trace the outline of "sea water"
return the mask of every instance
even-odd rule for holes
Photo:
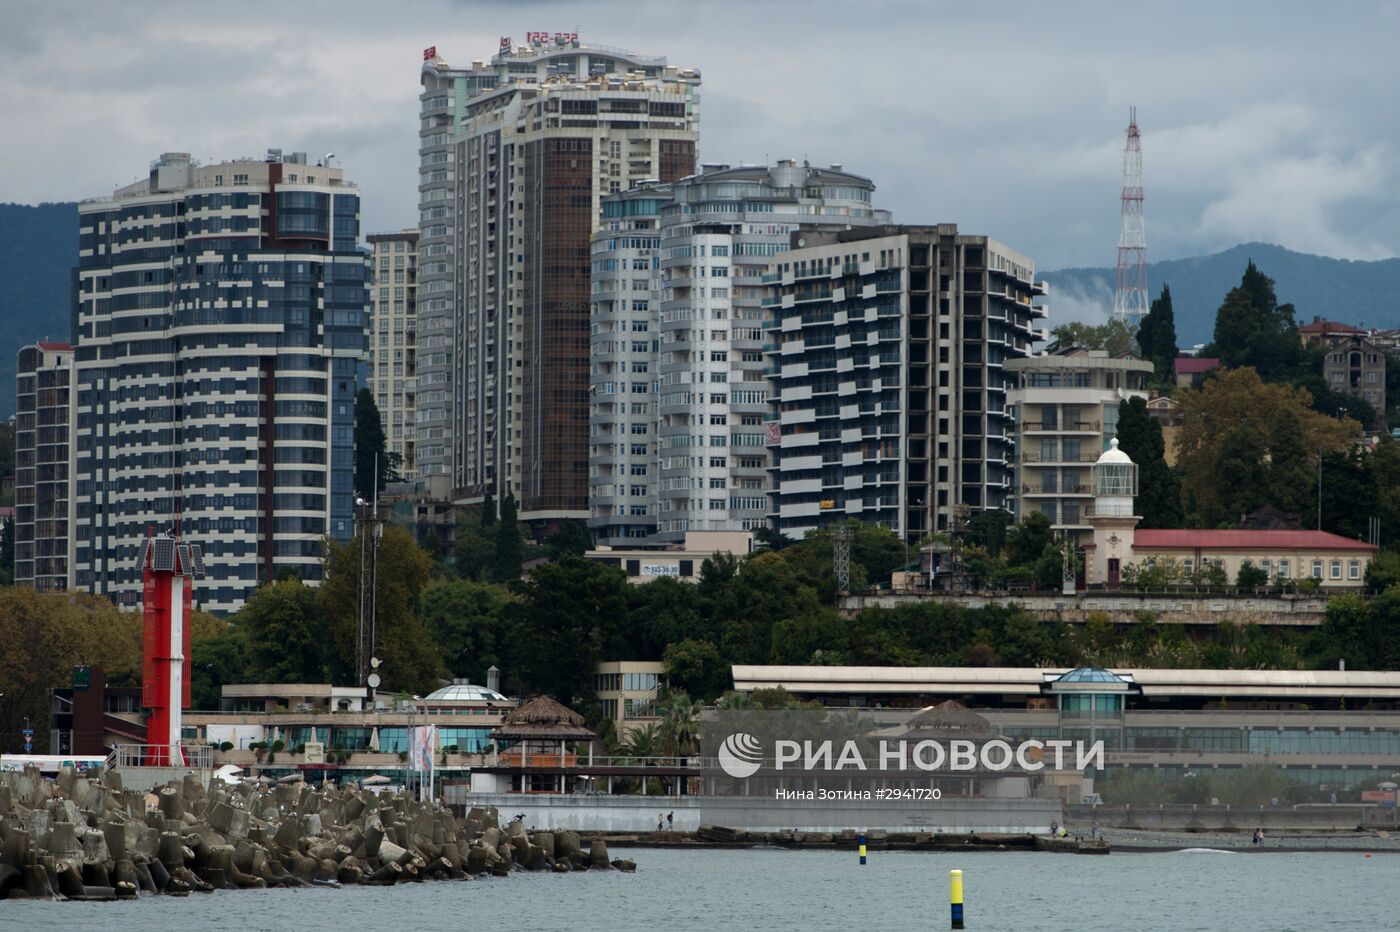
[[[0,929],[29,931],[89,929],[188,932],[195,930],[455,930],[459,929],[568,930],[710,930],[733,932],[752,930],[939,930],[948,928],[948,870],[964,871],[967,930],[1112,930],[1116,932],[1224,932],[1400,929],[1395,890],[1400,882],[1400,854],[1264,852],[1232,853],[1209,850],[1100,856],[1018,852],[938,853],[870,851],[868,865],[858,866],[856,851],[615,849],[612,854],[636,859],[637,873],[526,874],[468,882],[432,882],[391,887],[241,891],[107,903],[0,902]]]

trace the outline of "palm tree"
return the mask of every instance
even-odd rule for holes
[[[692,756],[697,753],[699,724],[701,705],[681,690],[671,694],[659,710],[662,715],[660,734],[662,746],[667,756],[681,758]]]
[[[621,744],[621,748],[628,757],[649,758],[659,756],[661,742],[660,731],[655,721],[629,729]]]

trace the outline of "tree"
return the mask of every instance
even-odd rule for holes
[[[431,639],[438,649],[451,675],[479,684],[485,684],[489,667],[504,669],[515,660],[505,655],[513,647],[508,616],[509,594],[499,586],[465,580],[458,580],[432,585],[423,592],[420,602],[420,618]]]
[[[1289,408],[1298,416],[1304,446],[1309,451],[1339,452],[1348,449],[1360,432],[1360,423],[1327,417],[1308,408],[1312,398],[1304,389],[1264,382],[1253,368],[1224,370],[1197,388],[1180,393],[1181,430],[1177,439],[1177,454],[1183,489],[1198,511],[1213,523],[1226,518],[1236,520],[1239,514],[1231,512],[1236,503],[1222,500],[1235,497],[1239,479],[1222,470],[1219,461],[1226,438],[1237,432],[1246,432],[1250,446],[1265,450],[1270,444],[1273,423],[1280,408]]]
[[[1275,412],[1270,425],[1268,484],[1270,503],[1284,511],[1306,517],[1316,504],[1315,461],[1310,455],[1304,443],[1302,425],[1297,412],[1290,407],[1282,407]]]
[[[691,698],[685,691],[675,690],[668,695],[663,704],[656,709],[661,718],[660,729],[660,742],[664,756],[681,758],[695,755],[698,751],[700,704]]]
[[[525,681],[531,689],[552,695],[568,705],[591,694],[593,669],[605,658],[627,658],[630,654],[630,636],[621,623],[627,616],[627,581],[622,571],[615,567],[573,556],[565,556],[562,560],[537,566],[526,579],[516,583],[519,597],[511,609],[517,614]]]
[[[495,526],[494,580],[500,582],[507,582],[520,578],[524,556],[524,536],[517,519],[517,508],[513,493],[508,491],[501,503],[499,519]]]
[[[1171,295],[1168,285],[1164,284],[1161,295],[1153,301],[1149,312],[1140,323],[1137,333],[1137,339],[1143,358],[1154,363],[1155,376],[1160,382],[1171,379],[1175,360],[1179,354]]]
[[[256,671],[260,683],[319,683],[328,681],[331,667],[331,646],[330,629],[316,590],[306,586],[298,576],[260,587],[231,621],[244,638],[248,668]]]
[[[1250,260],[1239,284],[1228,293],[1217,313],[1213,344],[1204,354],[1219,357],[1225,367],[1253,367],[1266,381],[1297,374],[1305,355],[1293,316],[1294,310],[1292,304],[1277,304],[1273,281],[1261,272]]]
[[[417,692],[430,690],[443,670],[441,658],[416,614],[418,599],[427,584],[432,562],[405,528],[387,524],[367,563],[377,563],[377,568],[365,566],[365,611],[368,618],[373,605],[375,618],[375,654],[383,661],[379,671],[384,689]],[[330,625],[335,647],[332,666],[340,682],[358,683],[360,673],[354,669],[358,631],[361,558],[360,534],[345,543],[328,541],[324,581],[318,593]]]
[[[1245,560],[1241,565],[1237,573],[1236,585],[1243,589],[1253,589],[1269,585],[1269,574],[1264,568],[1254,565],[1250,560]]]
[[[1077,346],[1085,349],[1106,351],[1110,356],[1116,357],[1132,352],[1134,348],[1134,334],[1132,328],[1122,320],[1112,319],[1103,324],[1095,325],[1082,322],[1072,322],[1060,325],[1052,331],[1051,351]]]
[[[362,388],[356,395],[354,422],[355,465],[354,484],[356,494],[370,502],[378,491],[382,491],[387,482],[399,480],[397,469],[401,460],[400,455],[387,452],[386,439],[380,413],[369,388]]]
[[[1217,462],[1220,483],[1211,517],[1214,522],[1233,521],[1256,510],[1267,502],[1267,471],[1263,461],[1265,450],[1254,433],[1245,429],[1236,429],[1228,432],[1221,445]]]
[[[190,650],[190,666],[192,702],[194,709],[219,710],[222,696],[221,687],[226,684],[246,682],[248,668],[248,641],[241,631],[231,628],[214,636],[193,638]]]
[[[673,687],[706,701],[716,699],[730,686],[730,668],[715,645],[711,641],[687,639],[670,644],[665,649],[663,660],[668,680]]]
[[[498,510],[496,501],[494,496],[491,492],[487,492],[480,511],[479,526],[484,529],[490,528],[496,523],[498,516]]]
[[[457,574],[462,579],[484,582],[496,581],[496,556],[497,534],[493,528],[483,525],[485,512],[479,515],[468,512],[460,516],[457,523],[453,547],[454,563]]]
[[[1142,516],[1141,526],[1145,528],[1179,528],[1183,522],[1180,479],[1165,462],[1165,449],[1160,424],[1149,415],[1144,399],[1133,397],[1120,406],[1117,433],[1120,448],[1138,467],[1138,495],[1135,501],[1136,512]]]
[[[713,638],[718,636],[701,612],[700,587],[670,576],[663,576],[641,585],[629,585],[627,590],[629,619],[628,626],[634,645],[633,660],[660,660],[668,645],[690,638]]]
[[[15,523],[13,517],[6,517],[0,524],[0,586],[12,585],[14,581],[15,539]]]
[[[969,518],[959,536],[967,543],[984,548],[990,554],[1000,554],[1005,546],[1008,528],[1014,523],[1014,516],[1007,510],[998,508],[979,512]]]
[[[140,675],[142,623],[140,614],[120,611],[104,597],[72,592],[39,593],[26,587],[0,588],[0,715],[0,746],[13,749],[19,742],[23,718],[28,717],[34,730],[34,747],[39,754],[49,751],[50,688],[70,682],[74,666],[103,666],[110,682],[136,682]]]
[[[1007,561],[1010,566],[1018,566],[1030,567],[1044,554],[1047,547],[1053,544],[1051,527],[1048,517],[1039,511],[1031,511],[1019,523],[1008,529],[1006,552]]]
[[[561,521],[555,530],[545,541],[545,549],[551,559],[558,559],[565,555],[583,556],[592,546],[592,538],[585,521],[578,519],[566,519]]]

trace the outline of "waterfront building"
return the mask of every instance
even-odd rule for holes
[[[1092,531],[1087,516],[1092,497],[1090,467],[1116,435],[1120,404],[1131,398],[1148,399],[1147,383],[1154,365],[1131,354],[1112,358],[1105,352],[1072,347],[1058,352],[1007,361],[1004,368],[1014,377],[1016,387],[1008,394],[1016,437],[1014,514],[1019,521],[1035,510],[1045,515],[1056,533],[1083,543]]]
[[[77,272],[75,402],[73,421],[74,526],[73,586],[134,606],[142,596],[137,551],[149,528],[178,528],[203,544],[209,573],[194,586],[198,606],[217,612],[235,611],[259,583],[286,568],[313,583],[321,578],[323,539],[352,536],[353,412],[360,367],[366,362],[368,261],[358,245],[360,196],[340,168],[306,162],[305,154],[269,150],[266,158],[199,164],[184,153],[164,153],[140,181],[80,204],[80,258]]]
[[[373,284],[371,288],[371,317],[369,351],[371,370],[371,387],[379,410],[386,441],[386,452],[400,456],[399,471],[404,480],[416,478],[417,317],[416,305],[418,248],[418,231],[411,229],[395,233],[370,234],[367,239],[372,251]]]
[[[1144,769],[1172,778],[1194,771],[1225,771],[1258,763],[1279,766],[1289,778],[1315,791],[1335,790],[1354,803],[1360,790],[1400,769],[1400,673],[1382,671],[1083,668],[800,666],[735,666],[732,670],[735,690],[742,692],[782,687],[799,700],[819,702],[830,708],[876,708],[893,720],[949,699],[966,704],[1012,741],[1033,739],[1104,740],[1106,767]]]
[[[581,42],[576,35],[531,35],[523,46],[504,39],[499,54],[462,71],[448,68],[433,55],[423,67],[421,171],[427,176],[421,202],[422,295],[419,413],[421,461],[425,470],[447,470],[467,502],[512,492],[520,503],[522,520],[542,522],[588,517],[589,241],[602,220],[601,199],[647,178],[669,183],[694,172],[699,112],[699,72],[669,66],[664,59]]]
[[[728,554],[741,559],[753,551],[753,534],[746,531],[687,531],[683,542],[662,547],[617,547],[602,545],[585,552],[585,558],[617,567],[625,572],[630,583],[641,584],[663,576],[673,577],[685,582],[698,582],[704,560],[722,554]]]
[[[1206,376],[1210,372],[1220,368],[1220,359],[1214,357],[1178,356],[1174,362],[1173,368],[1176,385],[1181,388],[1190,388],[1197,387]]]
[[[1093,539],[1084,545],[1086,583],[1091,587],[1120,588],[1131,565],[1140,571],[1157,564],[1171,569],[1171,577],[1183,580],[1217,566],[1229,583],[1235,581],[1244,564],[1261,569],[1273,585],[1310,581],[1322,590],[1360,589],[1364,586],[1367,569],[1378,549],[1375,545],[1319,530],[1274,529],[1268,530],[1138,529],[1141,516],[1134,514],[1134,496],[1138,494],[1137,467],[1113,438],[1093,467],[1094,502],[1087,516]]]
[[[770,399],[776,404],[777,421],[766,425],[773,479],[770,516],[776,529],[791,536],[851,518],[884,524],[906,539],[957,529],[977,510],[1011,507],[1015,435],[1007,396],[1014,383],[1004,364],[1029,354],[1031,343],[1047,336],[1035,324],[1047,314],[1037,300],[1048,288],[1035,280],[1032,260],[989,237],[960,233],[954,223],[934,226],[891,226],[794,234],[790,251],[774,256],[769,298]]]
[[[69,589],[73,536],[71,532],[72,476],[70,469],[70,428],[72,421],[74,351],[67,342],[42,342],[22,347],[18,352],[15,431],[14,518],[14,583],[43,591]]]
[[[606,661],[598,663],[594,675],[594,690],[604,718],[613,720],[615,734],[620,740],[629,730],[659,722],[658,700],[667,683],[664,664],[656,661]]]

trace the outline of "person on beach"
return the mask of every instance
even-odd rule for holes
[[[1257,847],[1261,841],[1260,831],[1256,828],[1253,834],[1252,839],[1252,844]]]
[[[673,830],[673,821],[674,815],[673,811],[668,811],[666,818],[666,826],[668,831]]]
[[[664,821],[662,813],[658,813],[658,818],[657,831],[659,832],[663,830],[663,821]]]
[[[1058,831],[1059,826],[1057,820],[1052,820],[1050,827],[1050,834],[1052,838],[1057,837]]]

